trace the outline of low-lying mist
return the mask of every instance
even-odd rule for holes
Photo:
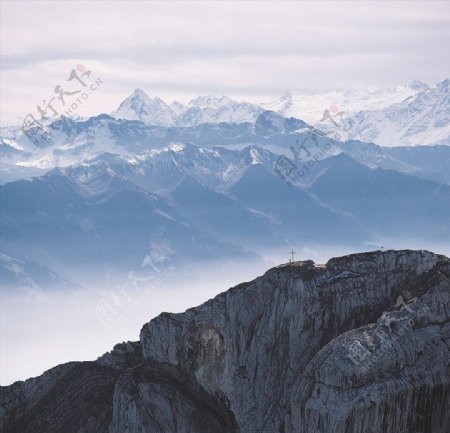
[[[93,360],[112,348],[117,343],[130,340],[138,340],[141,326],[164,311],[181,312],[205,301],[241,282],[254,279],[276,263],[251,262],[248,266],[241,262],[225,262],[222,266],[197,263],[181,270],[170,264],[159,265],[153,276],[141,277],[137,271],[131,271],[126,278],[113,282],[109,281],[102,287],[97,283],[80,289],[48,290],[44,287],[1,288],[1,348],[0,373],[1,385],[6,385],[38,375],[57,364],[77,360]]]

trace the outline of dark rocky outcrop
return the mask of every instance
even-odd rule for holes
[[[407,250],[365,253],[332,259],[325,265],[315,265],[312,261],[290,263],[274,268],[252,282],[240,284],[200,306],[179,314],[163,313],[142,328],[139,342],[121,344],[94,362],[70,363],[55,368],[36,378],[0,389],[1,432],[130,433],[201,433],[205,432],[286,433],[403,433],[445,433],[450,431],[450,265],[448,258],[425,251]]]

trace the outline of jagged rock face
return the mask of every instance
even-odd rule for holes
[[[262,277],[235,287],[200,306],[179,314],[163,314],[142,327],[140,342],[119,344],[95,363],[67,364],[51,370],[39,378],[2,388],[0,396],[2,405],[1,418],[4,432],[59,431],[81,433],[95,432],[116,433],[227,432],[332,433],[403,432],[442,433],[450,431],[449,394],[450,372],[450,264],[448,258],[425,251],[407,251],[368,252],[334,259],[319,267],[310,261],[287,264],[270,270]],[[74,377],[74,368],[83,372]]]

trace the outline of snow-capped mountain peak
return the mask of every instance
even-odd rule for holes
[[[160,98],[156,96],[152,98],[146,92],[139,88],[138,88],[133,91],[133,93],[123,101],[119,107],[119,110],[122,106],[127,108],[132,106],[138,108],[138,106],[144,107],[147,106],[151,106],[158,105],[167,106],[167,104]]]
[[[136,89],[135,89],[130,97],[134,99],[139,99],[146,100],[150,99],[146,92],[139,88],[138,88]]]
[[[172,125],[176,117],[176,116],[171,107],[158,97],[151,98],[142,89],[136,89],[133,93],[122,102],[119,107],[112,115],[117,118],[132,120],[139,120],[151,124],[166,126]]]
[[[142,121],[148,124],[159,126],[195,126],[204,123],[210,123],[231,122],[235,123],[252,122],[263,110],[258,106],[244,101],[240,102],[235,101],[228,97],[224,96],[219,97],[210,95],[206,96],[200,96],[195,98],[185,105],[177,101],[173,102],[169,105],[161,99],[157,97],[151,98],[141,89],[136,89],[131,95],[122,102],[117,110],[111,114],[112,116],[119,119],[136,120]]]

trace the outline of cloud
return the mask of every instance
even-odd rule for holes
[[[289,88],[317,91],[362,86],[379,87],[399,85],[417,77],[432,84],[444,78],[449,66],[447,47],[450,41],[449,2],[230,2],[146,2],[138,1],[116,2],[3,2],[1,18],[2,54],[2,120],[12,121],[30,110],[61,81],[77,61],[86,64],[105,79],[105,85],[86,108],[86,114],[111,110],[137,86],[166,99],[186,100],[195,95],[204,93],[223,94],[255,101],[274,98]]]

